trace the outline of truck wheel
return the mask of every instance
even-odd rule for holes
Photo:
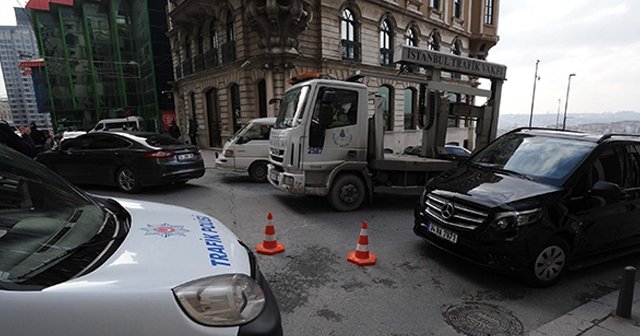
[[[529,264],[526,277],[526,281],[531,285],[537,287],[549,287],[556,283],[568,266],[570,251],[568,244],[562,239],[558,237],[554,237],[546,244],[542,247]]]
[[[338,176],[333,184],[329,193],[328,198],[331,207],[340,212],[353,211],[359,208],[363,203],[365,199],[366,193],[365,185],[361,179],[354,175],[350,174]]]
[[[266,182],[267,180],[267,170],[268,172],[267,164],[264,162],[255,162],[249,167],[248,172],[251,180],[255,182]]]

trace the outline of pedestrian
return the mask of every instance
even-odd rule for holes
[[[37,152],[39,152],[43,151],[45,142],[46,142],[46,136],[43,131],[39,130],[35,122],[31,122],[29,126],[30,130],[30,136],[34,143],[36,147]]]
[[[176,122],[177,121],[173,120],[168,130],[170,136],[176,139],[179,139],[181,135],[180,129],[176,123]]]
[[[34,142],[33,141],[30,136],[31,129],[27,127],[21,126],[20,129],[21,136],[17,135],[6,122],[0,120],[0,144],[3,144],[33,159],[37,154]]]
[[[189,119],[189,134],[190,140],[192,145],[197,145],[197,141],[198,129],[197,124],[194,119]]]

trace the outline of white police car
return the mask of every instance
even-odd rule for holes
[[[106,199],[88,195],[78,190],[40,164],[0,144],[0,335],[282,335],[280,314],[274,297],[252,254],[226,226],[210,216],[183,208],[161,204],[122,199]]]

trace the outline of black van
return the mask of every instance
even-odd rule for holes
[[[415,209],[414,233],[434,245],[468,260],[497,270],[522,275],[531,285],[543,287],[553,285],[570,265],[576,268],[640,250],[640,136],[607,134],[603,136],[547,129],[522,128],[506,133],[453,169],[442,174],[427,183]]]

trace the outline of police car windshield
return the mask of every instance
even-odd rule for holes
[[[279,129],[288,128],[296,126],[303,117],[303,116],[310,87],[308,85],[288,91],[285,95],[281,103],[274,128]]]
[[[69,251],[88,241],[100,231],[106,218],[103,209],[82,193],[74,188],[47,168],[5,146],[0,145],[0,282],[18,282],[35,275],[55,265],[57,261]]]

